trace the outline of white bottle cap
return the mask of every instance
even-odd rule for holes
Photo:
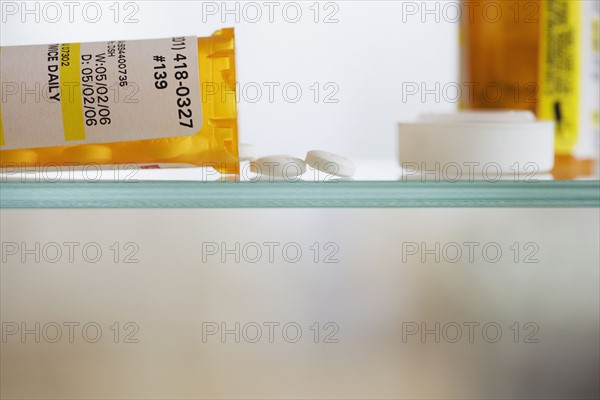
[[[464,111],[456,113],[433,113],[423,114],[419,117],[419,121],[426,122],[535,122],[536,118],[532,111],[524,110],[511,110],[507,111],[501,110],[492,110],[490,111]]]
[[[525,173],[531,171],[532,163],[539,172],[550,171],[554,165],[554,123],[550,121],[518,121],[519,118],[526,119],[526,115],[507,115],[484,113],[476,117],[476,122],[472,120],[473,112],[468,115],[446,117],[426,117],[418,123],[399,123],[399,155],[400,165],[404,168],[432,171],[450,165],[468,166],[475,174],[481,174],[491,163],[502,171]]]

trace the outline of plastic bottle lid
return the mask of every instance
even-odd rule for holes
[[[466,111],[455,113],[431,113],[423,114],[419,117],[419,121],[426,122],[535,122],[536,118],[533,112],[527,110],[493,111]]]
[[[433,114],[423,116],[417,123],[399,123],[399,160],[402,167],[422,171],[433,171],[451,165],[466,166],[476,173],[481,173],[491,164],[502,171],[528,173],[533,165],[538,172],[550,171],[554,165],[554,122],[530,120],[531,113],[514,112],[474,113],[470,112],[453,115]]]

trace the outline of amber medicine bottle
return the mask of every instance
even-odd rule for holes
[[[4,47],[0,49],[0,72],[2,87],[0,110],[0,163],[2,168],[94,164],[106,165],[134,164],[149,168],[176,166],[211,166],[223,172],[236,172],[238,168],[235,50],[233,29],[223,29],[208,37],[178,37],[165,39]]]
[[[555,120],[555,150],[557,155],[582,159],[597,159],[598,153],[600,87],[599,80],[599,2],[576,0],[463,0],[460,37],[462,84],[472,88],[469,96],[463,96],[461,107],[469,109],[498,109],[531,110],[542,120]]]

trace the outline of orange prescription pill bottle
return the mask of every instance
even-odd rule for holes
[[[461,43],[461,71],[463,84],[470,89],[469,94],[461,97],[463,107],[474,109],[500,109],[537,111],[537,104],[539,72],[539,55],[540,45],[539,0],[517,1],[508,1],[482,0],[476,3],[468,0],[462,0],[462,6],[460,39]]]
[[[236,99],[236,80],[234,30],[230,28],[215,32],[211,37],[178,37],[163,39],[85,43],[71,43],[0,48],[1,101],[0,106],[0,168],[26,168],[50,166],[67,166],[137,164],[152,168],[175,166],[211,166],[225,173],[237,173],[239,168]]]
[[[600,144],[600,33],[600,3],[596,1],[578,0],[480,0],[476,1],[462,0],[461,36],[461,79],[464,86],[470,88],[469,94],[462,97],[462,107],[469,109],[495,109],[530,110],[543,120],[553,120],[555,124],[555,154],[560,157],[570,157],[582,160],[598,160]]]

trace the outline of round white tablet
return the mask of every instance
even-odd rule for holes
[[[327,174],[343,177],[351,177],[355,174],[356,170],[355,164],[350,160],[342,156],[324,151],[316,150],[308,152],[305,159],[306,163],[311,167]]]
[[[272,177],[293,178],[303,175],[306,171],[306,163],[301,159],[285,155],[278,155],[274,156],[263,157],[251,162],[250,165],[250,170],[258,174],[272,176]]]

